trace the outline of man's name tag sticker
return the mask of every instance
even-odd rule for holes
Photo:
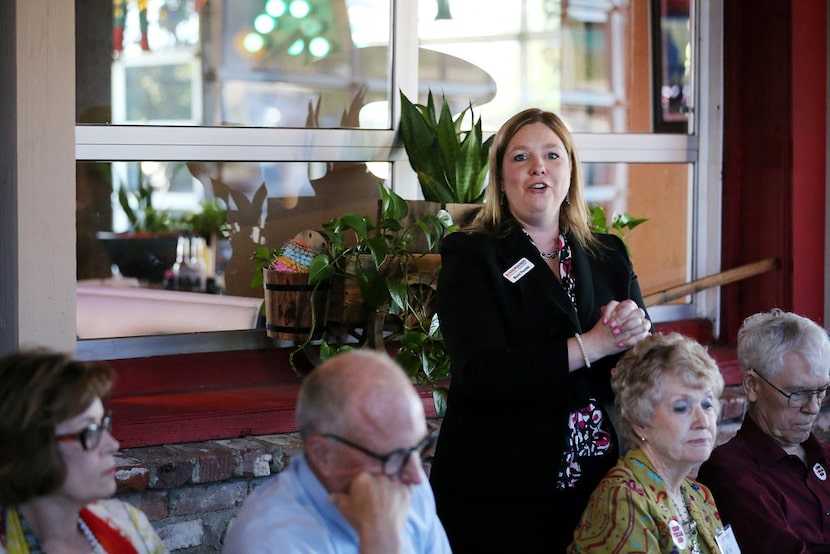
[[[512,283],[515,283],[534,267],[533,263],[526,258],[522,258],[506,271],[502,274],[506,279]]]
[[[813,467],[813,471],[817,478],[824,482],[827,478],[827,472],[825,468],[821,464],[817,462]]]
[[[722,554],[741,554],[741,552],[730,525],[726,525],[723,529],[716,533],[716,541],[720,549]]]

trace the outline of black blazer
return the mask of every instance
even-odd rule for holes
[[[553,488],[567,431],[567,416],[573,408],[582,407],[590,394],[610,408],[613,399],[610,387],[610,370],[620,355],[605,358],[572,373],[568,371],[567,338],[591,329],[601,316],[600,308],[612,300],[633,299],[645,310],[639,285],[623,241],[613,234],[596,235],[604,247],[598,256],[591,256],[571,238],[573,273],[576,283],[577,312],[573,308],[566,292],[524,233],[517,228],[504,237],[459,232],[448,235],[441,244],[442,268],[439,276],[437,303],[440,325],[452,361],[452,376],[447,408],[431,471],[431,482],[436,489],[455,493],[482,492],[482,483],[486,483],[487,494],[547,495]],[[502,275],[524,257],[535,266],[514,284]],[[501,445],[506,445],[506,456],[494,459]]]

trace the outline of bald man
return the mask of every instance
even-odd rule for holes
[[[356,350],[334,356],[305,377],[299,395],[296,414],[299,429],[304,440],[304,455],[292,458],[289,467],[251,495],[229,528],[223,552],[232,554],[283,553],[450,553],[447,536],[436,515],[434,498],[422,468],[420,455],[432,445],[436,434],[428,431],[422,402],[403,370],[388,356],[372,351]]]

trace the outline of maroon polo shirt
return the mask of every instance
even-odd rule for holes
[[[797,457],[788,454],[772,439],[764,433],[750,417],[746,416],[740,429],[734,438],[714,450],[710,458],[700,468],[696,479],[710,488],[723,521],[732,525],[738,543],[743,553],[770,553],[779,554],[802,553],[830,553],[830,445],[820,442],[812,433],[802,445],[806,451],[807,466]]]

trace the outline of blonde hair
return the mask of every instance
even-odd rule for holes
[[[502,174],[504,153],[509,143],[519,130],[529,124],[542,123],[552,130],[562,141],[568,156],[571,167],[571,176],[567,202],[562,205],[560,213],[560,224],[565,233],[570,232],[578,243],[589,252],[596,253],[602,246],[591,231],[589,223],[590,215],[583,191],[584,185],[581,162],[572,136],[562,120],[554,113],[531,107],[516,114],[503,124],[496,134],[490,151],[489,164],[489,180],[485,192],[485,203],[475,219],[465,230],[501,234],[508,232],[517,223],[505,202],[500,202],[503,180]]]
[[[713,395],[716,412],[720,411],[720,399],[724,386],[724,381],[717,363],[699,342],[674,332],[667,334],[655,334],[640,341],[620,359],[611,380],[611,385],[615,395],[615,413],[623,442],[629,447],[635,447],[641,442],[633,426],[647,427],[653,419],[660,400],[664,392],[664,384],[667,377],[676,376],[686,385],[693,388],[710,389]]]

